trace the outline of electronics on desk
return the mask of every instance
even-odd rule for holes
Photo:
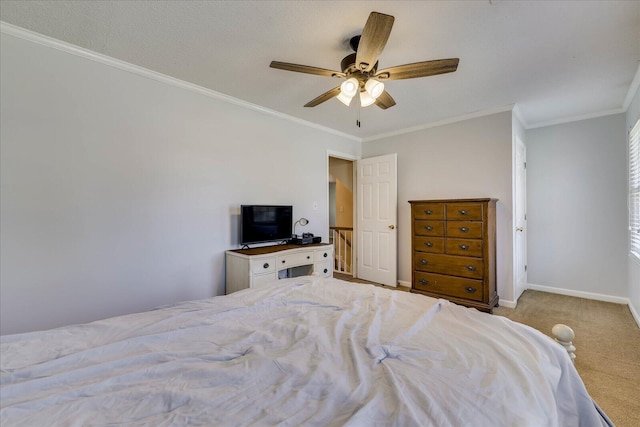
[[[304,233],[300,236],[294,234],[289,242],[291,244],[299,245],[303,245],[317,243],[321,243],[321,237],[316,237],[311,233]]]

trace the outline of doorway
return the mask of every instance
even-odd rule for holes
[[[329,242],[334,244],[334,272],[355,276],[354,262],[354,241],[353,237],[354,227],[354,160],[330,156],[329,158]]]

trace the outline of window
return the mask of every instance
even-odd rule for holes
[[[640,120],[638,120],[632,129],[629,136],[629,222],[630,252],[640,260]]]

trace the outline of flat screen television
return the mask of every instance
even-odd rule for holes
[[[241,205],[241,244],[245,245],[259,243],[289,240],[292,236],[292,206],[270,205]]]

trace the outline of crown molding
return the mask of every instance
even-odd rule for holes
[[[361,143],[361,138],[326,127],[255,104],[197,85],[123,61],[65,42],[1,21],[0,22],[0,33],[12,36],[77,56],[134,74],[203,95],[221,101],[236,105],[254,111],[262,113],[308,127]]]
[[[381,139],[419,131],[431,128],[468,120],[491,115],[503,112],[513,111],[514,104],[509,104],[509,105],[486,110],[475,112],[468,114],[445,119],[399,130],[363,138],[362,141],[365,142]]]
[[[533,124],[525,129],[533,129],[563,124],[584,120],[592,119],[612,115],[624,113],[626,112],[626,109],[620,108],[609,110],[578,116],[574,116],[560,119],[537,123]]]

